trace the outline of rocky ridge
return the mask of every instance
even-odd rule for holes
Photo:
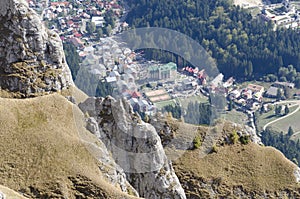
[[[1,33],[0,38],[0,72],[1,76],[0,81],[0,89],[15,93],[17,97],[30,97],[61,90],[73,85],[71,74],[66,62],[60,38],[56,33],[46,29],[40,18],[33,10],[29,8],[27,2],[23,0],[2,0],[0,3],[0,29]]]
[[[116,100],[110,96],[106,98],[90,98],[79,105],[80,109],[85,113],[90,116],[89,121],[97,120],[97,125],[88,125],[88,129],[93,129],[93,133],[99,136],[118,165],[123,169],[130,184],[134,187],[141,197],[152,199],[164,199],[168,198],[177,199],[185,199],[186,197],[179,181],[174,171],[171,163],[166,156],[159,137],[154,127],[148,123],[144,123],[138,115],[134,114],[131,106],[123,99]]]

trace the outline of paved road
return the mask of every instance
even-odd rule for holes
[[[300,134],[300,131],[295,133],[291,136],[293,137],[299,134]]]
[[[291,116],[292,115],[296,113],[300,110],[300,100],[295,100],[291,101],[283,101],[275,103],[275,105],[279,104],[294,103],[296,103],[288,107],[290,107],[297,106],[298,104],[298,106],[297,109],[287,115],[284,116],[274,120],[266,124],[263,128],[264,131],[268,126],[281,120]]]

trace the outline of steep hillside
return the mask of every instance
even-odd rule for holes
[[[217,198],[221,197],[230,198],[299,198],[300,185],[296,183],[295,173],[298,167],[284,157],[284,155],[274,148],[264,147],[252,143],[247,145],[236,144],[217,148],[217,152],[212,153],[202,157],[199,150],[188,151],[179,159],[174,164],[175,170],[186,192],[188,198]]]
[[[229,198],[299,198],[300,185],[296,182],[299,181],[299,170],[295,164],[290,161],[279,151],[271,147],[266,147],[250,142],[247,144],[241,144],[241,137],[248,141],[252,140],[251,129],[245,128],[244,126],[225,121],[219,121],[214,127],[196,126],[180,122],[175,119],[169,118],[164,119],[157,117],[152,122],[162,138],[163,143],[168,157],[173,160],[174,169],[186,193],[187,199]]]
[[[110,198],[131,198],[122,193],[118,183],[113,184],[106,176],[105,172],[99,169],[107,170],[113,179],[114,170],[106,167],[94,158],[91,154],[88,146],[92,143],[102,149],[102,145],[91,133],[86,131],[83,124],[84,116],[77,107],[73,105],[59,94],[52,95],[30,99],[17,100],[0,98],[0,184],[22,193],[32,198]],[[101,154],[97,151],[98,155],[104,157],[109,160],[109,154]],[[87,142],[87,147],[83,144]]]

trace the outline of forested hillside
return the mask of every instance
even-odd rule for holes
[[[251,16],[248,12],[239,7],[233,6],[228,0],[217,0],[213,1],[209,0],[146,0],[128,0],[131,10],[128,16],[127,20],[132,27],[161,27],[173,29],[183,33],[191,37],[200,43],[217,61],[219,70],[224,73],[226,77],[233,76],[239,79],[257,79],[268,74],[273,74],[277,75],[278,71],[281,66],[293,65],[299,72],[300,68],[300,41],[299,32],[286,29],[274,30],[271,22],[265,22],[256,17]],[[169,56],[159,51],[152,51],[146,51],[147,55],[153,58],[160,59],[164,59]],[[300,74],[298,74],[298,79],[300,78]]]
[[[285,134],[282,132],[277,132],[271,128],[267,128],[262,134],[262,140],[265,145],[274,147],[281,151],[286,157],[298,165],[299,165],[300,159],[300,141],[298,140],[296,141],[292,139],[292,137],[294,133],[293,129],[290,127],[287,133]]]

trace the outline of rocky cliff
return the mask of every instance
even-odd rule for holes
[[[171,163],[166,156],[159,137],[154,127],[148,123],[144,123],[138,115],[134,114],[131,106],[124,99],[116,100],[110,97],[104,98],[90,98],[78,105],[82,111],[92,117],[88,120],[96,120],[98,125],[93,127],[94,131],[105,144],[107,148],[112,154],[113,157],[116,162],[126,173],[127,179],[130,183],[137,191],[141,197],[152,199],[185,199],[186,197],[179,181],[174,171]]]
[[[46,29],[39,17],[33,10],[29,8],[26,1],[22,0],[2,0],[0,4],[0,72],[1,76],[0,81],[0,89],[15,93],[19,97],[29,97],[60,90],[67,88],[73,84],[69,68],[66,63],[61,41],[57,34]]]

